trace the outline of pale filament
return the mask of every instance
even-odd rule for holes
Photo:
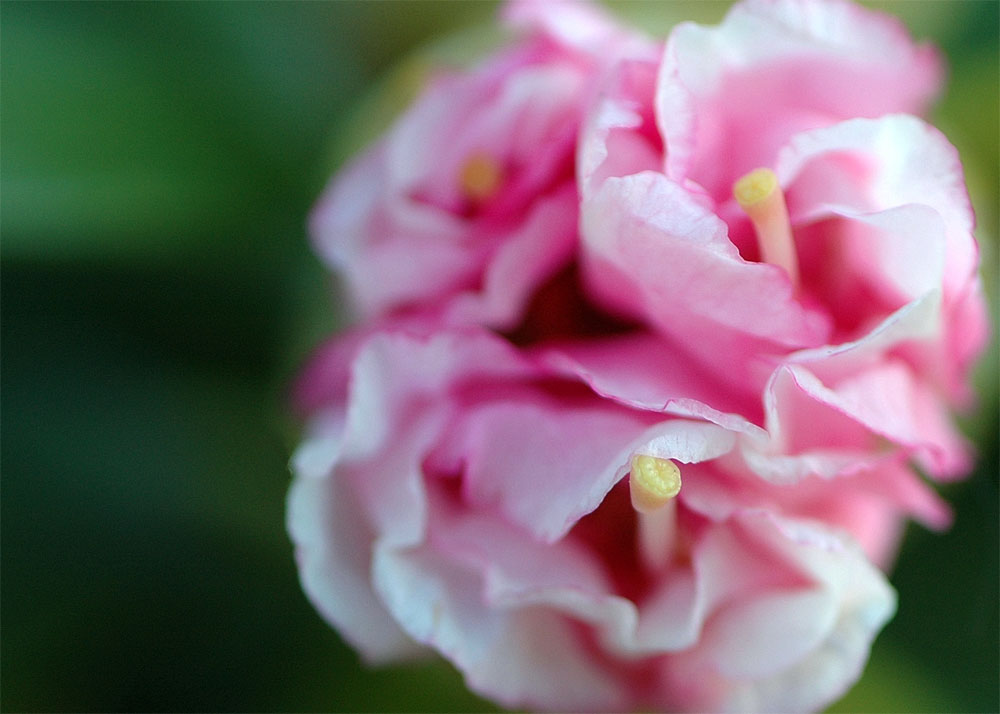
[[[754,226],[762,261],[780,267],[786,271],[795,290],[799,287],[799,273],[797,256],[784,194],[774,172],[766,168],[757,168],[736,181],[733,187],[734,197],[746,213]]]

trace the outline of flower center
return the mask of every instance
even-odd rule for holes
[[[757,238],[762,261],[784,268],[795,290],[799,285],[798,262],[787,209],[782,189],[774,172],[766,168],[758,168],[737,180],[732,188],[734,196],[753,224]]]
[[[501,167],[495,159],[484,153],[476,153],[467,157],[460,170],[459,177],[459,187],[468,200],[475,202],[481,202],[492,196],[499,187],[502,179]]]
[[[676,506],[675,499],[681,488],[680,470],[674,461],[637,453],[631,458],[629,482],[632,505],[638,513],[637,545],[641,559],[648,571],[655,573],[664,570],[673,558],[676,538]]]

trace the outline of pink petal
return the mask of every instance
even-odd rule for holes
[[[889,360],[830,386],[825,385],[812,373],[801,366],[788,366],[777,371],[769,390],[775,397],[774,406],[769,415],[769,430],[792,453],[807,452],[812,449],[829,449],[874,446],[871,435],[880,435],[906,448],[934,475],[940,478],[953,478],[966,473],[970,465],[971,453],[967,441],[956,432],[941,401],[916,379],[908,367],[899,361]]]
[[[906,355],[952,403],[963,405],[970,401],[966,378],[974,355],[982,352],[989,330],[977,278],[978,250],[972,232],[974,221],[957,152],[937,130],[911,117],[890,116],[877,120],[856,120],[795,136],[780,158],[779,171],[789,182],[789,203],[799,222],[823,214],[853,215],[858,220],[877,220],[890,227],[904,211],[919,219],[914,207],[922,205],[924,212],[933,211],[935,216],[919,220],[923,225],[910,228],[898,223],[891,253],[856,246],[856,264],[881,260],[878,272],[913,296],[933,282],[943,291],[939,322],[922,336],[923,343],[903,346]],[[829,188],[849,182],[840,170],[846,156],[865,163],[865,192],[852,195]],[[932,239],[930,231],[933,226],[942,236]],[[895,266],[885,262],[889,257]]]
[[[624,411],[599,407],[574,408],[568,405],[548,404],[530,397],[523,403],[516,397],[507,396],[504,402],[473,408],[460,425],[456,438],[461,438],[465,467],[464,487],[469,502],[481,504],[499,503],[499,508],[515,522],[546,540],[555,540],[568,530],[578,516],[596,506],[617,479],[616,472],[628,459],[622,448],[644,430],[645,421]]]
[[[857,119],[794,136],[778,158],[778,170],[784,184],[789,186],[789,202],[799,221],[832,209],[857,213],[883,211],[913,204],[927,206],[938,214],[946,239],[946,247],[938,258],[923,258],[925,263],[942,270],[946,296],[963,289],[972,278],[977,263],[978,253],[972,231],[974,220],[957,151],[939,131],[912,116],[893,115],[877,119]],[[844,166],[844,156],[853,156],[865,166],[864,193],[849,197],[841,193],[837,202],[830,201],[829,185],[839,178],[829,172]],[[923,249],[915,245],[911,253],[918,256]],[[824,167],[827,173],[816,173]]]
[[[667,686],[691,692],[690,708],[744,711],[816,711],[841,695],[860,676],[872,639],[894,612],[895,596],[882,575],[866,561],[856,547],[819,526],[748,512],[727,528],[738,527],[741,550],[753,543],[770,555],[757,556],[795,568],[808,579],[799,584],[753,589],[722,607],[708,625],[699,646],[667,663]],[[723,569],[736,561],[720,545],[708,549]]]
[[[372,589],[370,567],[372,533],[350,484],[332,474],[339,450],[337,427],[330,424],[330,433],[320,434],[305,442],[296,453],[292,464],[297,476],[289,494],[287,520],[289,534],[296,545],[296,554],[302,586],[314,606],[369,662],[376,663],[411,657],[421,650],[400,628],[381,604]]]
[[[784,515],[813,519],[839,528],[852,535],[872,561],[886,566],[894,556],[904,518],[915,517],[928,527],[940,530],[951,523],[951,513],[945,502],[906,465],[899,454],[878,456],[866,455],[844,460],[828,470],[821,467],[806,471],[793,480],[778,480],[766,473],[748,473],[737,463],[727,461],[685,469],[686,478],[681,498],[685,505],[715,521],[722,522],[741,510],[760,509]]]
[[[725,388],[712,372],[699,366],[676,342],[656,335],[638,333],[615,337],[563,343],[543,348],[538,355],[542,362],[560,373],[578,378],[603,397],[633,408],[707,420],[737,432],[754,430],[753,424],[763,424],[759,395]]]
[[[613,68],[598,99],[588,113],[581,132],[577,157],[579,182],[582,194],[586,196],[598,189],[606,178],[625,176],[647,170],[657,170],[662,164],[661,151],[651,110],[658,64],[655,57],[643,57],[622,61]]]
[[[446,311],[444,319],[455,324],[484,324],[499,329],[510,329],[523,312],[534,291],[570,260],[577,238],[577,218],[578,200],[575,187],[569,183],[550,197],[537,202],[522,225],[514,229],[497,248],[496,252],[484,270],[481,287],[475,290],[457,291]]]
[[[841,0],[814,3],[807,0],[752,0],[734,5],[720,26],[708,29],[687,22],[676,27],[668,42],[657,100],[658,119],[667,148],[667,174],[676,179],[687,177],[704,186],[717,201],[726,200],[733,180],[759,166],[773,166],[779,148],[794,133],[851,117],[878,116],[893,111],[920,112],[937,92],[942,71],[934,50],[913,45],[899,21]]]
[[[554,400],[541,393],[507,386],[500,395],[502,400],[486,399],[469,405],[436,449],[433,465],[445,474],[459,467],[463,469],[463,494],[470,503],[494,507],[512,521],[544,542],[553,542],[563,536],[581,516],[595,509],[614,485],[626,474],[632,453],[641,448],[643,453],[688,462],[713,458],[733,448],[733,434],[710,424],[677,420],[652,425],[655,416],[583,399]]]
[[[514,28],[532,30],[545,34],[567,48],[590,54],[598,49],[607,52],[620,45],[642,44],[643,40],[631,28],[627,31],[596,4],[574,0],[508,0],[502,11],[503,19]]]
[[[464,672],[469,687],[509,707],[523,707],[588,711],[623,709],[628,697],[620,682],[583,649],[571,621],[549,608],[484,608],[483,577],[476,569],[455,562],[428,546],[408,551],[380,550],[375,563],[375,585],[393,615],[415,640],[433,646]]]
[[[822,316],[803,307],[794,297],[786,274],[775,266],[744,261],[728,238],[726,224],[691,198],[688,192],[662,175],[646,172],[622,178],[608,178],[596,193],[584,201],[582,209],[583,256],[587,286],[604,304],[633,317],[638,317],[685,344],[686,350],[733,364],[767,351],[767,343],[773,343],[773,349],[814,345],[824,342],[828,329]],[[749,363],[747,371],[770,372],[769,365]],[[740,370],[729,370],[728,376],[736,382],[744,377]]]
[[[384,150],[377,150],[361,157],[337,177],[326,190],[310,220],[310,231],[316,251],[331,267],[339,270],[348,284],[350,298],[364,317],[374,316],[398,305],[420,299],[430,299],[471,281],[482,258],[481,252],[471,251],[460,241],[461,227],[455,218],[435,206],[420,204],[404,198],[384,211],[379,205],[386,189],[383,182],[387,164]],[[428,282],[427,275],[439,276],[437,281]]]

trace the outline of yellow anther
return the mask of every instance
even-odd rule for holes
[[[671,460],[636,453],[632,458],[630,466],[631,472],[629,481],[632,506],[641,513],[650,513],[660,509],[678,494],[681,488],[681,479],[679,467]]]
[[[476,202],[485,200],[494,194],[499,187],[502,179],[501,168],[497,161],[487,154],[477,153],[469,156],[461,167],[459,179],[459,183],[462,191],[468,199]]]
[[[749,213],[757,206],[770,197],[780,188],[776,174],[772,170],[765,168],[758,168],[736,181],[733,188],[734,195],[743,209]]]
[[[734,196],[753,224],[756,233],[762,261],[781,267],[786,271],[794,288],[798,287],[799,277],[797,256],[785,199],[777,177],[771,169],[757,168],[736,181],[733,187]]]

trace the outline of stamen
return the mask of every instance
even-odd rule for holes
[[[734,197],[753,223],[763,261],[783,268],[788,274],[794,288],[798,289],[799,281],[798,262],[787,209],[782,189],[774,172],[766,168],[757,168],[736,181],[733,187]]]
[[[461,167],[459,178],[459,184],[462,191],[469,200],[479,202],[491,197],[499,187],[502,179],[501,168],[497,161],[487,154],[477,153],[469,156]]]
[[[631,460],[629,482],[632,505],[638,512],[638,546],[643,563],[651,572],[659,572],[667,566],[673,555],[676,526],[676,496],[681,488],[680,470],[676,464],[669,460],[636,453]]]
[[[632,506],[641,513],[650,513],[663,507],[679,493],[681,486],[680,470],[673,461],[642,454],[635,454],[630,463],[631,470],[629,482]]]

